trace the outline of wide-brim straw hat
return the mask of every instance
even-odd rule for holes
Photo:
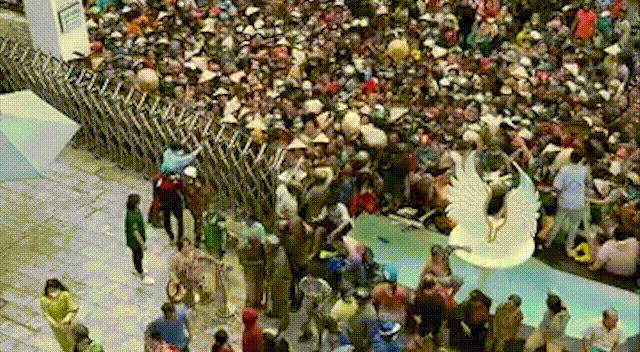
[[[217,30],[215,27],[216,22],[215,20],[211,18],[208,18],[203,21],[203,24],[204,22],[202,29],[199,31],[202,33],[216,34]]]
[[[204,83],[208,82],[212,80],[218,76],[218,74],[210,70],[207,70],[203,71],[199,78],[198,83]]]
[[[640,175],[637,173],[632,171],[627,173],[627,177],[632,183],[636,185],[640,185]]]
[[[237,124],[238,122],[238,120],[231,114],[226,114],[220,121],[220,123],[233,124]]]
[[[279,175],[278,178],[281,182],[288,183],[294,183],[299,182],[306,178],[308,174],[303,170],[299,169],[288,169],[290,170],[286,170]]]
[[[322,132],[321,132],[313,139],[313,143],[316,144],[328,144],[330,141],[326,134]]]
[[[287,150],[306,149],[307,149],[307,145],[299,138],[296,137],[286,148]]]
[[[173,302],[181,302],[186,294],[186,290],[183,285],[178,282],[178,281],[174,279],[170,279],[168,283],[167,282],[166,291],[167,297]]]
[[[261,118],[256,118],[247,124],[247,128],[253,130],[266,131],[267,129],[266,125],[265,124]]]

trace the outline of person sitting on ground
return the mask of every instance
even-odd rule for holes
[[[626,339],[624,333],[619,324],[618,312],[613,308],[609,308],[603,311],[602,319],[599,319],[591,324],[585,331],[583,335],[583,344],[584,352],[619,352],[623,351],[622,345],[624,344]]]
[[[640,240],[640,201],[636,200],[624,204],[615,211],[614,216],[617,222],[617,227],[621,228],[626,232],[633,234]]]
[[[89,338],[89,330],[85,325],[81,324],[76,324],[72,329],[72,333],[75,338],[75,343],[74,352],[103,352],[104,350],[103,346],[99,343]]]
[[[216,332],[215,337],[215,343],[212,345],[211,352],[234,352],[233,348],[229,345],[228,340],[228,336],[227,332],[223,329],[220,329]]]
[[[630,234],[626,232],[621,228],[614,229],[614,239],[607,240],[598,251],[595,262],[588,268],[594,272],[603,268],[608,272],[615,275],[626,277],[633,276],[636,272],[640,258],[640,245],[637,239]]]
[[[521,309],[520,311],[521,300],[520,296],[513,294],[508,297],[507,301],[499,305],[496,310],[490,335],[491,340],[488,346],[488,351],[493,352],[501,352],[505,351],[505,345],[510,341],[515,339],[522,325],[523,315]]]
[[[547,351],[552,352],[562,352],[565,346],[564,340],[565,330],[570,317],[565,305],[558,295],[549,293],[546,302],[548,309],[544,314],[543,319],[539,325],[526,340],[523,352],[533,352],[540,347],[545,346]]]

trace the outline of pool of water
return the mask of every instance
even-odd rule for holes
[[[557,293],[566,303],[571,318],[567,327],[567,336],[581,338],[584,329],[594,320],[601,316],[602,310],[608,307],[615,307],[620,315],[620,321],[628,336],[637,335],[640,329],[640,296],[634,293],[554,269],[534,258],[530,258],[521,265],[491,272],[482,271],[462,260],[455,253],[451,258],[451,267],[455,274],[465,279],[465,284],[455,298],[459,302],[465,299],[470,291],[478,287],[487,293],[493,300],[493,308],[514,292],[521,296],[525,325],[537,326],[546,308],[545,301],[548,290]],[[379,216],[361,215],[356,221],[350,236],[373,249],[376,261],[382,264],[393,263],[398,269],[398,281],[407,286],[416,287],[419,275],[430,256],[430,248],[432,244],[446,244],[449,237],[430,231],[411,231],[401,232],[401,227],[388,218]]]

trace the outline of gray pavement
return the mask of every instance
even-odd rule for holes
[[[145,215],[151,200],[151,184],[140,175],[128,170],[122,170],[108,161],[95,159],[90,152],[67,147],[42,178],[17,181],[0,182],[0,285],[0,351],[60,351],[48,325],[42,316],[39,304],[39,299],[46,279],[57,277],[73,292],[80,307],[77,319],[88,326],[94,339],[103,342],[106,351],[143,351],[142,334],[146,324],[161,313],[159,309],[165,298],[164,287],[168,278],[167,271],[168,257],[172,250],[164,231],[148,227],[149,247],[143,263],[157,283],[152,286],[144,286],[132,273],[131,253],[124,243],[123,226],[124,204],[129,193],[139,193],[142,197],[141,208]],[[216,329],[225,325],[230,332],[234,345],[239,346],[241,327],[237,317],[226,322],[212,319],[206,310],[193,314],[195,337],[192,351],[209,351]],[[244,284],[236,262],[230,279],[231,299],[240,305]],[[187,220],[186,233],[192,231],[192,224]],[[230,256],[228,260],[233,264],[236,259]],[[191,220],[186,212],[185,219]]]

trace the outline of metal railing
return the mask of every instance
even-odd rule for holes
[[[69,63],[20,43],[0,37],[0,91],[13,91],[29,89],[82,126],[73,142],[77,145],[84,145],[97,157],[108,157],[122,168],[131,167],[152,177],[157,171],[163,149],[170,143],[181,142],[192,149],[202,144],[203,150],[196,163],[208,186],[213,188],[215,195],[212,207],[219,211],[243,212],[254,216],[269,228],[274,226],[275,192],[277,177],[284,158],[284,151],[271,148],[267,144],[255,145],[248,134],[231,126],[219,124],[210,112],[178,106],[168,99],[144,92],[118,79],[108,78],[78,64]]]

